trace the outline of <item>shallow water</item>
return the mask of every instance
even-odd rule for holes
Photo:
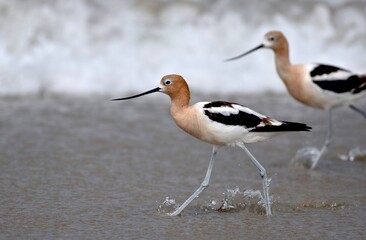
[[[365,237],[366,191],[365,175],[366,161],[343,161],[338,157],[356,147],[365,149],[365,120],[359,115],[346,108],[334,110],[334,140],[330,150],[323,158],[316,169],[310,170],[289,164],[297,149],[308,146],[321,147],[326,133],[326,116],[324,112],[305,107],[295,102],[286,95],[273,94],[219,97],[215,96],[202,96],[193,100],[222,99],[239,102],[277,119],[304,122],[313,127],[313,133],[290,133],[262,143],[247,145],[252,153],[264,165],[271,180],[270,195],[273,201],[273,217],[266,217],[256,192],[261,190],[261,182],[257,171],[243,151],[237,148],[220,148],[214,167],[209,188],[177,217],[168,217],[165,213],[173,208],[163,203],[167,199],[180,205],[200,184],[206,171],[212,147],[193,139],[176,127],[169,115],[169,99],[165,96],[157,94],[145,98],[127,102],[110,102],[108,97],[95,96],[82,98],[49,96],[44,99],[30,97],[18,98],[3,98],[0,102],[0,172],[0,239],[7,239],[196,239],[237,239],[241,238],[274,239],[361,239]],[[364,100],[355,105],[366,110],[366,104]]]

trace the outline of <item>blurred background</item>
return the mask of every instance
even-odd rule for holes
[[[289,0],[256,1],[248,0],[184,0],[178,1],[158,0],[154,1],[134,0],[0,0],[0,96],[13,95],[61,93],[75,95],[96,93],[101,94],[120,94],[146,90],[156,86],[163,75],[177,73],[183,75],[189,83],[192,89],[206,93],[233,93],[273,91],[280,92],[286,91],[275,72],[272,51],[263,50],[237,61],[225,63],[224,59],[235,56],[261,43],[264,33],[275,29],[283,31],[289,39],[292,63],[322,62],[341,66],[356,72],[366,72],[366,13],[366,2],[362,0],[311,0],[307,1]]]
[[[0,0],[0,239],[148,239],[199,239],[303,239],[305,235],[310,239],[364,239],[366,235],[365,224],[366,208],[365,119],[347,108],[337,109],[334,115],[334,136],[331,148],[313,172],[289,164],[298,149],[322,145],[326,134],[326,114],[298,103],[289,96],[275,71],[272,50],[262,50],[236,61],[224,62],[227,58],[235,56],[260,44],[266,32],[274,29],[283,31],[289,39],[292,63],[323,62],[341,66],[356,72],[366,72],[366,0],[360,0],[273,0],[269,1],[239,0],[37,0]],[[271,179],[270,194],[273,201],[274,218],[264,220],[260,195],[245,193],[256,193],[263,188],[256,169],[240,149],[223,148],[218,155],[209,189],[184,210],[182,217],[170,218],[165,215],[185,200],[200,183],[207,167],[211,146],[195,139],[177,128],[169,113],[169,100],[160,93],[135,101],[110,102],[111,98],[125,96],[157,87],[162,76],[177,72],[185,77],[193,91],[193,101],[219,98],[244,104],[268,116],[283,120],[303,122],[313,127],[312,133],[287,134],[267,142],[250,145],[249,150],[266,168]],[[366,111],[364,98],[355,104]],[[229,211],[221,210],[221,206],[228,206]]]

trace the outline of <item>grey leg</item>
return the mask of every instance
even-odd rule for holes
[[[322,156],[327,150],[331,142],[332,128],[332,116],[331,109],[329,109],[327,110],[328,116],[328,129],[326,138],[325,142],[318,155],[314,160],[310,168],[314,168],[317,164]]]
[[[355,106],[351,104],[348,106],[353,110],[360,114],[365,118],[366,118],[366,112],[363,111]]]
[[[215,157],[218,149],[218,146],[213,145],[212,153],[208,168],[204,179],[199,188],[178,208],[172,213],[168,214],[171,216],[176,216],[181,213],[187,205],[189,205],[195,198],[199,196],[199,194],[203,191],[208,187],[209,181],[213,166]]]
[[[241,143],[237,145],[247,152],[247,154],[258,169],[263,183],[263,189],[264,199],[266,211],[267,216],[272,215],[271,210],[269,196],[269,184],[265,168],[259,163],[246,147],[244,144]]]

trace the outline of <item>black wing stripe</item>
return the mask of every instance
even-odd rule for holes
[[[351,72],[349,71],[335,66],[319,64],[319,65],[314,68],[310,73],[311,77],[320,76],[326,74],[328,74],[339,71]]]
[[[244,126],[247,128],[252,128],[257,126],[263,120],[257,116],[239,110],[239,113],[235,114],[231,114],[227,116],[220,113],[212,112],[208,108],[227,106],[232,108],[232,103],[220,101],[216,101],[207,104],[202,107],[206,110],[204,110],[204,114],[211,120],[220,123],[227,125],[236,126]]]
[[[332,92],[341,93],[350,92],[354,94],[359,92],[365,89],[365,80],[356,75],[351,75],[348,79],[338,80],[327,80],[323,81],[319,80],[314,80],[313,82],[321,88],[325,90],[332,91]]]
[[[310,131],[311,127],[306,125],[307,124],[300,123],[283,121],[283,124],[278,126],[274,125],[267,125],[256,128],[250,131],[251,132],[280,132],[299,131]]]
[[[203,108],[207,109],[210,108],[221,107],[228,106],[226,107],[231,107],[233,106],[231,105],[235,103],[232,103],[224,101],[212,101],[214,102],[210,102],[204,105]]]

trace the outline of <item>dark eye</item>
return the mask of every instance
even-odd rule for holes
[[[165,83],[165,85],[170,85],[171,83],[171,81],[170,80],[166,80]]]
[[[270,41],[275,41],[277,39],[273,36],[272,36],[267,39]]]

